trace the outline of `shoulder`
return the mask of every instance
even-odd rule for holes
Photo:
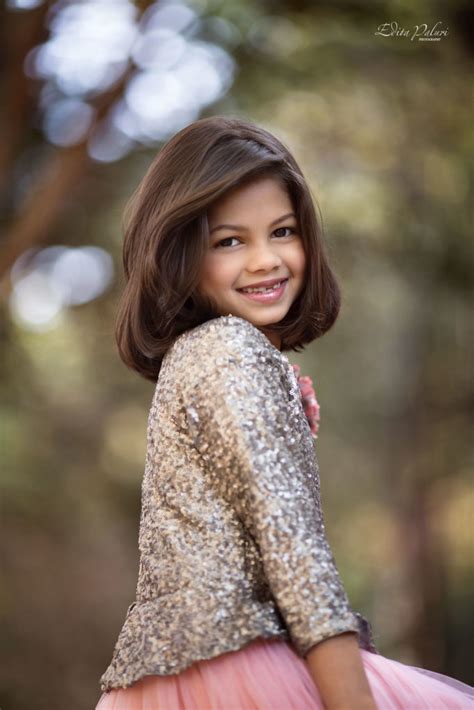
[[[242,355],[244,350],[249,349],[253,352],[257,351],[272,354],[272,351],[278,352],[262,332],[250,322],[240,317],[232,315],[228,315],[212,319],[193,328],[180,335],[175,341],[166,355],[168,360],[179,361],[184,357],[199,357],[207,360],[212,359],[215,354],[229,354]]]
[[[266,335],[246,319],[232,315],[227,315],[212,319],[180,335],[173,344],[165,356],[167,365],[177,371],[182,372],[184,376],[189,375],[191,370],[204,373],[207,369],[232,363],[240,365],[244,368],[249,367],[253,368],[273,366],[279,368],[287,368],[288,360],[269,340]]]

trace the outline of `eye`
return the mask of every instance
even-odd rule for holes
[[[214,249],[215,247],[216,249],[220,247],[226,248],[226,247],[230,246],[229,244],[225,244],[225,242],[228,242],[233,240],[234,239],[238,239],[235,237],[228,237],[221,240],[214,245]]]
[[[275,230],[274,230],[273,234],[278,236],[278,238],[284,238],[292,235],[297,233],[297,230],[293,227],[281,227]],[[238,237],[228,237],[223,239],[222,239],[215,244],[213,248],[216,249],[223,248],[227,248],[233,246],[228,243],[233,241],[234,239],[238,241]],[[277,234],[285,231],[289,232],[289,234]]]
[[[287,230],[291,233],[289,234],[285,234],[279,236],[282,237],[290,236],[290,234],[294,234],[296,233],[296,229],[292,227],[281,227],[274,231],[274,235],[275,234],[278,232],[284,231]]]

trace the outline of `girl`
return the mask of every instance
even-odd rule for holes
[[[156,384],[149,415],[139,537],[140,561],[136,598],[129,607],[109,665],[101,678],[102,695],[95,710],[260,710],[456,708],[474,708],[474,689],[449,677],[385,658],[377,652],[368,620],[351,608],[325,535],[314,441],[318,422],[318,406],[307,378],[300,378],[282,351],[298,351],[330,329],[340,310],[340,292],[328,262],[310,191],[294,158],[276,137],[247,121],[223,116],[197,120],[175,135],[158,154],[135,195],[125,235],[124,266],[127,282],[117,321],[117,342],[123,362]]]

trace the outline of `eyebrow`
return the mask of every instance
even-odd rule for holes
[[[215,227],[210,230],[210,235],[216,231],[223,229],[229,229],[243,231],[248,231],[248,227],[241,225],[221,224]],[[273,226],[286,219],[290,217],[297,217],[293,212],[284,215],[273,221],[269,226]]]

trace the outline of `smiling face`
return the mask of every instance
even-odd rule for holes
[[[266,333],[273,344],[280,348],[280,338],[264,327],[282,320],[303,287],[306,260],[302,239],[289,195],[280,182],[271,177],[263,177],[230,191],[214,203],[208,213],[210,240],[205,258],[198,291],[215,299],[220,315],[230,314],[244,318]],[[268,280],[285,280],[280,289],[264,294],[246,294],[240,290]]]

